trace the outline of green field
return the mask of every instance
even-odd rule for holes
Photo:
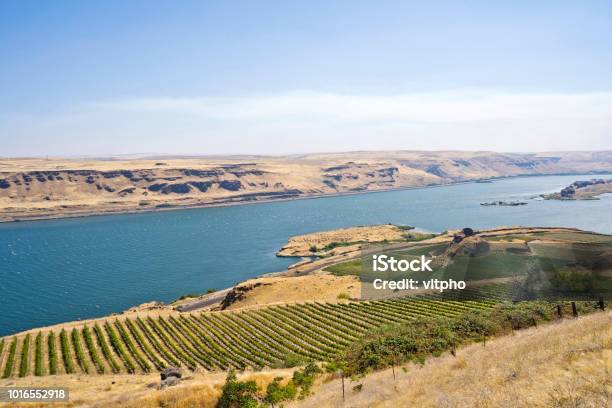
[[[603,235],[567,232],[568,233],[539,233],[485,238],[487,249],[481,252],[468,254],[458,253],[453,256],[444,253],[450,246],[446,243],[415,246],[406,250],[386,252],[382,247],[380,252],[401,259],[417,259],[422,255],[434,257],[432,265],[433,272],[409,272],[386,273],[382,277],[380,272],[376,273],[371,272],[371,262],[370,257],[348,261],[327,267],[325,270],[335,275],[358,275],[362,281],[370,281],[375,278],[398,279],[409,277],[420,281],[435,278],[471,281],[519,276],[524,276],[532,271],[552,272],[561,270],[586,268],[593,271],[607,270],[612,267],[610,252],[611,237]],[[512,240],[522,240],[524,244],[511,243]],[[443,263],[439,260],[448,261]]]
[[[164,317],[110,318],[96,323],[63,330],[38,332],[26,336],[10,337],[0,340],[0,370],[4,378],[31,375],[49,375],[69,373],[95,375],[119,373],[145,373],[160,370],[168,366],[180,366],[188,369],[225,370],[232,367],[237,368],[284,367],[291,361],[326,361],[332,359],[371,330],[387,324],[407,322],[420,317],[457,316],[466,311],[488,309],[500,301],[506,295],[502,286],[491,286],[484,289],[464,291],[461,300],[458,294],[433,294],[401,299],[366,302],[353,302],[340,304],[312,303],[272,306],[256,310],[183,314]]]

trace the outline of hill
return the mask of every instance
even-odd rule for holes
[[[512,176],[554,174],[612,172],[612,152],[578,152],[519,154],[505,154],[490,152],[430,152],[394,151],[390,152],[357,152],[285,156],[205,157],[178,158],[166,157],[131,159],[110,158],[106,159],[0,159],[0,221],[86,215],[106,213],[147,211],[181,207],[194,207],[352,193],[434,185]]]
[[[337,379],[323,384],[307,400],[288,405],[292,407],[402,407],[406,406],[431,407],[547,407],[603,407],[612,405],[611,386],[609,371],[612,366],[612,312],[606,312],[515,332],[513,335],[497,338],[487,342],[485,347],[480,344],[473,344],[457,350],[456,357],[446,354],[439,358],[428,360],[423,366],[411,364],[395,369],[396,381],[390,368],[353,381],[346,381],[346,401],[342,402],[341,381]],[[353,389],[357,384],[361,384],[360,392]]]

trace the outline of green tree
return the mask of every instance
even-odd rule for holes
[[[258,389],[257,385],[255,381],[238,381],[235,371],[231,370],[228,375],[225,383],[222,389],[222,394],[217,404],[217,408],[256,408],[258,405],[257,393]]]
[[[295,399],[297,393],[297,389],[295,385],[291,379],[285,386],[281,386],[282,377],[276,377],[272,382],[268,384],[264,401],[269,404],[273,406],[280,403],[284,401],[289,401]]]

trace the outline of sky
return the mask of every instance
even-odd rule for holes
[[[315,1],[137,1],[5,0],[0,3],[0,157],[43,156],[92,156],[134,154],[281,154],[365,150],[489,150],[509,152],[612,149],[612,3],[608,1]]]

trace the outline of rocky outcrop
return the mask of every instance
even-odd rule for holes
[[[189,182],[189,184],[196,188],[201,192],[207,192],[212,185],[212,182],[206,181],[208,182],[204,182],[192,181],[193,182]]]
[[[182,378],[182,374],[179,368],[171,366],[164,369],[160,372],[160,376],[162,381],[168,378],[173,377],[178,378]]]
[[[576,181],[570,185],[562,189],[557,193],[540,195],[542,198],[547,199],[566,200],[585,199],[593,199],[598,195],[612,192],[612,179],[603,179],[595,179]]]
[[[485,240],[479,237],[467,237],[457,244],[452,246],[450,249],[449,254],[451,257],[459,254],[472,257],[477,256],[484,254],[488,252],[490,248],[490,244]]]
[[[229,291],[224,299],[221,303],[221,310],[225,309],[235,303],[245,299],[248,292],[258,287],[263,286],[268,286],[272,284],[260,282],[257,282],[252,284],[244,284],[233,288]]]
[[[236,180],[223,180],[219,182],[219,187],[229,191],[237,191],[243,188],[242,184],[240,181]]]
[[[493,202],[488,202],[480,203],[481,206],[521,206],[529,204],[527,202],[519,201],[491,201]]]
[[[172,386],[178,385],[180,383],[182,376],[180,369],[173,367],[168,367],[160,372],[161,381],[159,389],[163,389]]]

